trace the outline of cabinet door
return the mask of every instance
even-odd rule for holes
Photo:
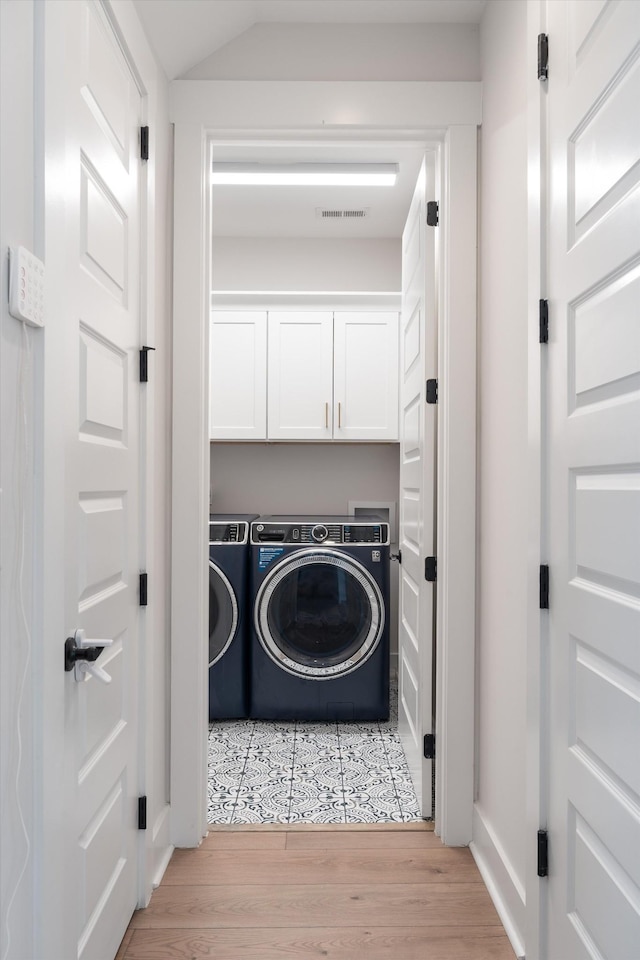
[[[341,440],[398,440],[398,313],[336,312],[334,319],[334,438]]]
[[[291,312],[269,313],[268,410],[268,435],[270,439],[286,440],[291,439],[321,440],[332,439],[332,386],[333,316],[331,312]]]
[[[240,312],[232,311],[213,311],[210,332],[210,439],[255,440],[266,439],[266,372],[267,350],[267,315],[265,311]]]

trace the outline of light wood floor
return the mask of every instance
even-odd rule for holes
[[[115,960],[319,960],[511,960],[515,957],[469,850],[444,847],[426,823],[366,825],[214,828],[198,850],[177,850],[147,909],[135,913]]]

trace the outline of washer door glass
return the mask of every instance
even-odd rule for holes
[[[209,666],[214,665],[225,653],[234,637],[238,619],[238,606],[234,592],[228,579],[219,567],[210,560],[209,567]]]
[[[256,610],[257,625],[263,645],[271,657],[289,672],[319,679],[326,679],[351,672],[372,653],[380,638],[384,622],[383,606],[379,589],[367,570],[350,557],[336,552],[311,550],[293,554],[279,565],[264,583]]]

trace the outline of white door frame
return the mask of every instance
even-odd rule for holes
[[[527,507],[528,513],[526,682],[526,821],[525,898],[524,929],[520,931],[526,945],[526,956],[532,960],[546,956],[545,930],[546,925],[545,881],[537,876],[537,831],[546,826],[548,803],[547,789],[548,747],[547,731],[543,721],[547,714],[546,698],[546,681],[549,626],[546,612],[540,610],[539,565],[548,560],[548,532],[544,523],[543,506],[545,502],[546,442],[543,418],[547,370],[545,347],[539,343],[539,299],[546,298],[546,244],[545,223],[547,190],[546,141],[546,85],[537,78],[537,36],[546,31],[545,9],[541,0],[527,0],[527,67],[528,85],[527,100],[528,220],[528,439],[528,474]]]
[[[476,478],[476,194],[477,127],[481,120],[480,83],[331,83],[179,81],[172,83],[171,119],[175,122],[172,541],[172,632],[171,757],[172,843],[181,847],[197,846],[206,831],[207,743],[206,606],[208,570],[206,525],[209,503],[208,377],[210,294],[210,209],[207,170],[212,140],[410,140],[442,144],[440,169],[439,304],[438,515],[436,831],[447,845],[467,845],[471,839],[473,799],[474,721]]]

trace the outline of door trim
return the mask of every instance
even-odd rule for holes
[[[436,630],[436,830],[447,845],[466,845],[472,840],[475,734],[476,524],[476,440],[477,132],[473,126],[455,126],[448,129],[444,147],[443,196],[441,207],[444,232],[440,286],[442,298],[438,321],[437,555]],[[460,604],[460,595],[469,601]]]
[[[529,483],[527,494],[529,524],[528,528],[526,665],[527,669],[526,699],[526,817],[527,835],[525,865],[523,926],[516,931],[527,946],[526,955],[534,958],[546,955],[545,931],[546,923],[545,889],[537,874],[537,832],[547,824],[547,792],[548,746],[543,718],[546,714],[548,618],[540,609],[539,584],[539,563],[547,562],[548,536],[543,509],[545,494],[546,447],[543,404],[547,374],[546,353],[539,343],[539,299],[546,297],[546,217],[547,177],[545,132],[547,122],[546,103],[547,87],[537,79],[537,36],[546,31],[546,4],[541,0],[529,0],[527,11],[528,100],[527,111],[528,217],[528,381],[528,471]],[[518,941],[511,939],[515,949]]]
[[[437,723],[438,737],[436,831],[448,845],[468,845],[472,834],[474,734],[476,399],[476,184],[477,128],[481,118],[478,83],[277,84],[282,96],[274,96],[269,84],[270,113],[276,112],[271,129],[256,129],[255,103],[246,88],[254,85],[224,83],[225,96],[213,95],[217,82],[173,83],[172,119],[175,123],[175,171],[173,416],[174,450],[172,485],[173,551],[172,578],[172,632],[181,642],[172,646],[172,842],[178,846],[197,846],[206,831],[206,666],[205,662],[207,553],[206,524],[209,506],[208,378],[210,291],[210,209],[207,171],[212,141],[241,139],[274,142],[285,125],[298,141],[322,138],[381,141],[405,140],[442,146],[438,177],[441,204],[439,370],[442,386],[438,430],[438,550],[441,559],[437,587]],[[344,110],[345,96],[363,103],[361,123],[326,127],[322,118]],[[396,99],[406,129],[390,128],[389,99]],[[234,132],[229,136],[227,113],[235,102]],[[468,604],[459,604],[459,595],[469,598]],[[378,107],[383,90],[389,97]]]

